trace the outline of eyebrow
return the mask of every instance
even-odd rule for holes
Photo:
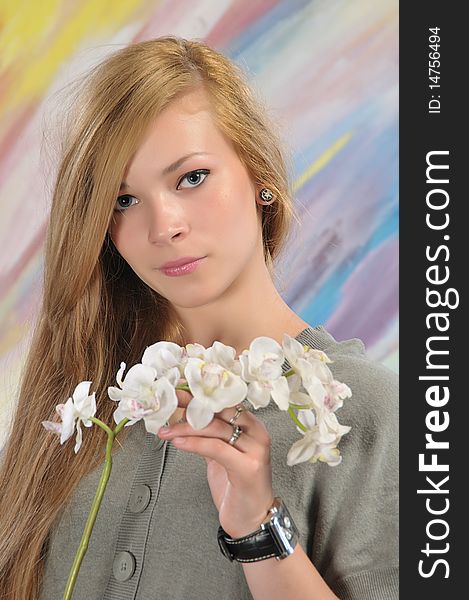
[[[191,157],[197,155],[207,155],[210,153],[202,152],[193,152],[183,156],[162,170],[162,175],[164,176],[171,173],[175,171],[187,160]],[[123,181],[120,186],[119,191],[121,191],[130,187],[127,182]]]

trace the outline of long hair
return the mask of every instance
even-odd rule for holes
[[[0,470],[0,597],[12,600],[34,600],[39,594],[48,544],[48,535],[81,478],[104,462],[104,433],[98,426],[85,430],[85,440],[78,455],[73,452],[74,436],[64,446],[41,426],[41,420],[56,420],[55,406],[68,398],[79,381],[92,380],[92,391],[96,391],[97,416],[112,427],[115,404],[107,398],[107,386],[112,385],[121,359],[131,364],[138,362],[146,346],[163,339],[184,345],[181,325],[167,300],[142,282],[117,252],[108,234],[116,197],[127,165],[152,120],[174,99],[197,86],[204,86],[210,100],[216,125],[233,143],[239,157],[255,184],[268,186],[276,195],[276,203],[264,207],[262,218],[264,254],[269,271],[287,238],[292,217],[297,218],[293,209],[289,165],[278,132],[261,101],[255,97],[238,66],[200,41],[167,36],[131,45],[110,55],[87,74],[72,112],[62,146],[54,184],[44,261],[43,299],[24,371],[11,429],[5,445]]]

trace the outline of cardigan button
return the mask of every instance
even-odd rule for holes
[[[131,494],[128,507],[129,511],[133,513],[139,513],[144,511],[148,505],[150,501],[151,497],[151,491],[150,487],[144,484],[138,484],[135,488]]]
[[[136,561],[134,556],[130,552],[124,551],[117,554],[113,562],[113,574],[116,580],[120,582],[124,582],[131,578],[135,571],[136,565]]]

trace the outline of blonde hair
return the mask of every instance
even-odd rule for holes
[[[139,361],[146,346],[164,338],[184,345],[181,326],[167,301],[140,280],[115,250],[107,232],[126,166],[153,118],[176,97],[201,84],[208,94],[217,126],[228,136],[255,184],[271,188],[277,200],[263,210],[262,220],[264,252],[269,271],[286,240],[294,213],[285,153],[276,130],[260,100],[256,100],[239,67],[200,41],[167,36],[131,45],[112,54],[88,73],[70,119],[70,126],[64,139],[55,184],[46,244],[42,306],[25,368],[17,406],[0,467],[0,598],[31,600],[39,595],[50,530],[81,478],[104,462],[104,434],[98,426],[86,430],[84,442],[78,455],[73,452],[74,436],[63,446],[40,425],[42,420],[56,420],[55,406],[67,398],[80,380],[93,380],[99,418],[112,427],[115,404],[107,398],[107,386],[114,384],[116,371],[121,359],[131,364]]]

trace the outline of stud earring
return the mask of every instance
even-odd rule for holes
[[[262,200],[263,200],[263,204],[267,204],[265,205],[271,204],[274,200],[273,194],[271,190],[267,188],[262,188],[260,191],[259,195]]]

